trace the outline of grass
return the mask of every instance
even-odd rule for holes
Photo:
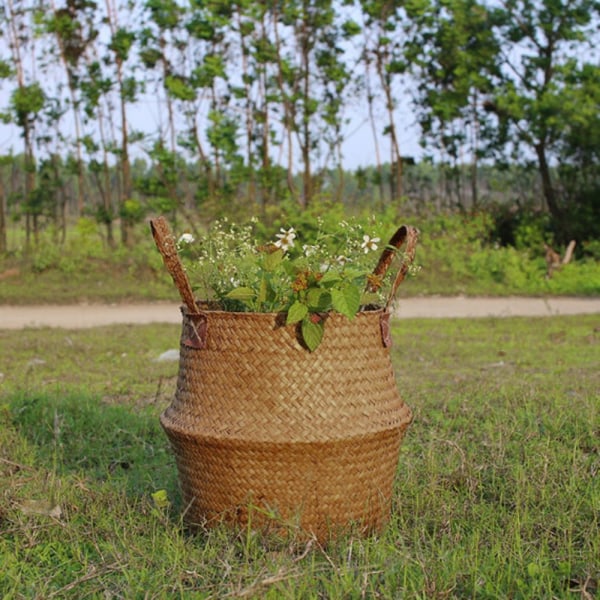
[[[103,303],[133,301],[172,300],[176,295],[171,279],[165,269],[160,256],[149,240],[140,237],[135,246],[128,249],[122,247],[112,252],[94,240],[78,239],[74,233],[73,240],[64,247],[46,241],[30,255],[18,253],[0,258],[0,304],[59,304],[89,302]]]
[[[431,320],[397,321],[394,325],[393,359],[401,392],[416,414],[401,450],[391,522],[383,534],[364,539],[351,534],[324,547],[291,536],[286,541],[222,527],[193,534],[183,527],[174,461],[157,418],[174,391],[177,363],[155,363],[154,358],[178,342],[177,326],[106,327],[90,331],[32,330],[0,332],[0,345],[11,350],[0,366],[0,595],[4,598],[292,598],[594,598],[600,595],[600,371],[600,330],[595,315],[533,319]]]

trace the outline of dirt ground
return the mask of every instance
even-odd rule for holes
[[[568,297],[536,298],[514,297],[497,298],[461,296],[457,297],[415,297],[398,299],[394,311],[398,318],[464,318],[526,316],[544,316],[578,314],[600,314],[600,297],[592,298],[574,298]],[[47,305],[35,306],[0,306],[0,329],[17,329],[27,327],[86,328],[114,324],[180,323],[180,312],[177,303],[149,303],[147,304],[124,304],[102,305],[91,304],[62,306]]]

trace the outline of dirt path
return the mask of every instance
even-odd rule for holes
[[[522,316],[543,316],[581,314],[600,314],[600,298],[535,298],[513,297],[500,298],[434,297],[402,298],[398,301],[395,314],[400,318],[475,318],[493,316],[499,317]],[[180,323],[180,314],[177,303],[150,303],[146,304],[84,305],[60,306],[0,306],[0,329],[15,329],[30,327],[86,328],[114,324]]]

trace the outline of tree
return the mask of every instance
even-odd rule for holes
[[[196,200],[202,203],[209,201],[222,205],[227,196],[228,180],[226,164],[231,155],[231,146],[226,150],[219,143],[232,141],[229,133],[230,127],[234,122],[228,108],[229,97],[227,65],[229,57],[229,40],[227,35],[231,22],[233,7],[230,3],[193,1],[182,25],[183,36],[176,47],[180,54],[178,62],[171,60],[169,73],[164,82],[166,92],[173,100],[183,118],[184,130],[179,139],[179,146],[191,153],[199,169],[195,176],[197,183]],[[233,143],[237,135],[233,134]]]
[[[114,0],[105,0],[106,6],[106,19],[110,32],[110,38],[106,60],[107,64],[114,64],[117,87],[117,99],[120,111],[120,128],[121,132],[119,148],[117,152],[121,176],[121,186],[119,192],[119,210],[121,218],[121,234],[122,242],[127,245],[130,243],[130,229],[131,223],[139,218],[139,208],[132,198],[133,187],[131,173],[131,166],[129,154],[129,125],[127,109],[127,105],[135,100],[138,89],[138,83],[134,76],[126,74],[126,67],[135,39],[135,33],[129,28],[121,25],[122,14],[118,10]]]
[[[345,55],[341,43],[343,30],[341,25],[347,21],[340,11],[340,5],[332,0],[301,0],[295,3],[283,3],[275,9],[274,35],[277,65],[277,80],[280,104],[282,108],[281,123],[286,133],[288,185],[291,194],[306,209],[319,189],[318,178],[315,174],[315,160],[322,157],[324,151],[339,148],[342,142],[340,125],[346,101],[343,94],[352,77],[344,63]],[[302,170],[302,194],[299,198],[293,182],[294,156],[294,147],[299,147]],[[330,152],[321,163],[321,171],[325,169],[329,158],[337,154]]]
[[[556,151],[560,158],[557,170],[561,186],[565,213],[565,239],[577,238],[583,240],[600,238],[600,66],[588,64],[581,68],[569,69],[566,78],[570,85],[567,93],[563,95],[564,102],[569,105],[572,120],[566,124],[565,130]]]
[[[16,76],[16,84],[10,96],[10,106],[6,118],[13,121],[20,130],[24,145],[25,168],[24,201],[26,220],[26,243],[29,247],[32,221],[30,213],[27,208],[35,187],[36,167],[35,126],[46,102],[46,95],[39,82],[32,77],[36,70],[34,24],[36,7],[20,0],[7,0],[4,10],[4,18],[13,68],[9,70]],[[34,63],[29,72],[27,70],[27,56],[32,56]],[[33,218],[33,234],[37,239],[37,218]]]
[[[420,30],[414,58],[418,80],[416,103],[419,110],[420,123],[425,143],[432,146],[437,151],[441,151],[442,160],[448,155],[457,184],[457,196],[459,204],[464,205],[460,185],[460,175],[466,152],[470,157],[471,202],[475,206],[478,202],[478,160],[484,152],[479,138],[487,139],[486,113],[481,110],[484,97],[490,93],[499,76],[499,69],[496,61],[499,49],[492,30],[493,14],[475,0],[435,0]]]
[[[57,39],[60,60],[66,73],[75,132],[75,170],[77,178],[77,203],[79,215],[83,215],[85,199],[85,182],[83,158],[82,130],[80,108],[81,101],[79,87],[81,64],[88,47],[98,35],[98,31],[93,23],[97,8],[97,3],[92,0],[67,0],[65,6],[58,8],[52,0],[52,10],[46,18],[46,28]]]
[[[278,144],[277,135],[272,125],[274,113],[277,105],[277,88],[276,84],[277,54],[275,45],[271,39],[270,33],[273,29],[274,16],[269,2],[255,2],[251,0],[242,0],[236,2],[233,26],[238,39],[239,52],[241,64],[241,76],[238,82],[235,76],[231,77],[230,88],[232,92],[234,105],[239,105],[239,113],[243,115],[245,144],[245,167],[247,183],[247,198],[250,203],[259,203],[264,211],[267,204],[273,200],[277,189],[278,170],[273,168],[271,152]]]
[[[175,117],[179,105],[195,100],[195,94],[182,75],[186,65],[187,33],[184,26],[187,15],[185,7],[173,0],[147,0],[144,5],[142,29],[138,32],[139,55],[145,70],[146,81],[153,84],[155,94],[159,95],[167,109],[166,122],[159,113],[159,129],[154,140],[144,147],[153,164],[151,171],[137,181],[136,186],[158,200],[166,213],[171,211],[175,222],[177,209],[187,210],[186,204],[189,199],[189,193],[182,193],[182,184],[187,180],[181,176],[183,159],[178,153],[177,136],[179,123]],[[155,80],[150,82],[150,73],[155,73]]]
[[[411,3],[403,4],[381,0],[360,0],[364,20],[363,30],[364,34],[363,60],[367,76],[374,70],[382,93],[387,120],[383,133],[389,137],[391,154],[390,161],[392,168],[390,183],[391,195],[393,199],[400,199],[403,192],[402,158],[399,129],[396,122],[397,99],[403,96],[406,90],[402,88],[402,82],[409,71],[409,63],[407,59],[407,51],[411,46],[411,41],[415,33],[414,24],[427,5],[426,1],[416,0]],[[373,92],[368,92],[369,111],[373,110],[372,104],[374,96]]]
[[[108,94],[112,91],[113,84],[109,76],[104,74],[102,64],[97,55],[98,51],[93,43],[90,53],[86,58],[85,70],[80,74],[79,85],[84,114],[84,124],[91,122],[95,125],[95,132],[84,135],[82,139],[82,144],[88,159],[88,168],[91,180],[94,182],[100,196],[99,201],[94,208],[96,220],[106,228],[106,241],[111,248],[115,245],[113,226],[115,215],[112,197],[112,180],[109,162],[109,149],[115,147],[105,115]]]
[[[170,51],[180,49],[183,45],[181,33],[182,20],[185,14],[185,9],[174,0],[147,0],[144,5],[144,20],[143,25],[137,36],[140,47],[139,54],[144,68],[149,72],[153,70],[157,71],[156,93],[164,93],[172,69],[171,60],[169,55]],[[164,96],[167,108],[167,118],[166,133],[161,125],[159,135],[161,139],[168,136],[169,148],[173,153],[176,148],[176,127],[172,95],[168,93]]]
[[[7,248],[7,199],[6,188],[4,178],[5,167],[9,165],[13,159],[12,155],[0,156],[0,254],[6,253]],[[0,84],[5,80],[9,80],[12,75],[12,69],[8,61],[0,58]],[[0,123],[10,121],[10,115],[0,111]],[[0,17],[4,15],[0,12]],[[0,18],[0,23],[4,21]]]
[[[568,225],[564,218],[567,198],[560,190],[560,182],[556,180],[557,170],[553,169],[561,160],[560,152],[573,142],[573,130],[565,124],[578,123],[577,130],[582,131],[580,107],[572,99],[586,95],[588,75],[591,71],[597,73],[597,65],[589,59],[594,55],[593,48],[599,42],[597,29],[600,6],[596,0],[504,0],[496,10],[497,23],[494,28],[500,49],[498,60],[502,75],[501,82],[488,97],[485,107],[498,119],[497,140],[511,149],[515,158],[519,160],[531,156],[537,165],[546,205],[556,224],[562,242],[568,235]]]
[[[14,157],[10,155],[0,156],[0,255],[5,254],[8,248],[7,245],[7,196],[5,182],[5,175],[6,167],[10,166],[14,159]]]

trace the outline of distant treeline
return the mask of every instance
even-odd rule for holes
[[[115,204],[111,213],[106,213],[103,187],[98,185],[98,174],[93,167],[85,164],[84,181],[86,191],[83,213],[79,211],[77,192],[78,176],[69,169],[69,163],[57,156],[40,160],[39,185],[27,203],[22,194],[26,173],[24,156],[15,156],[9,161],[0,159],[0,178],[7,222],[24,223],[28,214],[31,219],[31,234],[33,241],[38,231],[52,224],[54,231],[65,231],[68,222],[80,215],[90,217],[105,225],[108,240],[115,241],[114,222],[126,219],[132,226],[149,214],[163,213],[197,224],[205,223],[222,216],[245,219],[253,215],[277,214],[281,205],[292,200],[285,194],[269,203],[256,204],[248,198],[247,184],[239,184],[237,195],[226,203],[202,194],[201,181],[194,177],[194,165],[182,163],[173,184],[173,196],[166,195],[161,184],[161,174],[152,163],[139,158],[132,162],[133,195],[118,212]],[[388,163],[375,167],[360,168],[353,171],[335,170],[323,171],[319,177],[319,193],[313,200],[314,204],[342,203],[350,214],[368,210],[375,214],[394,206],[398,214],[428,214],[447,210],[467,212],[499,205],[521,207],[540,212],[544,212],[544,200],[537,172],[520,166],[505,168],[482,166],[478,171],[479,196],[476,204],[471,193],[468,166],[457,173],[442,165],[425,162],[411,163],[404,166],[405,196],[395,199],[392,187],[392,166]],[[109,198],[118,198],[119,172],[117,165],[107,169]],[[296,173],[294,182],[301,183],[301,175]]]

